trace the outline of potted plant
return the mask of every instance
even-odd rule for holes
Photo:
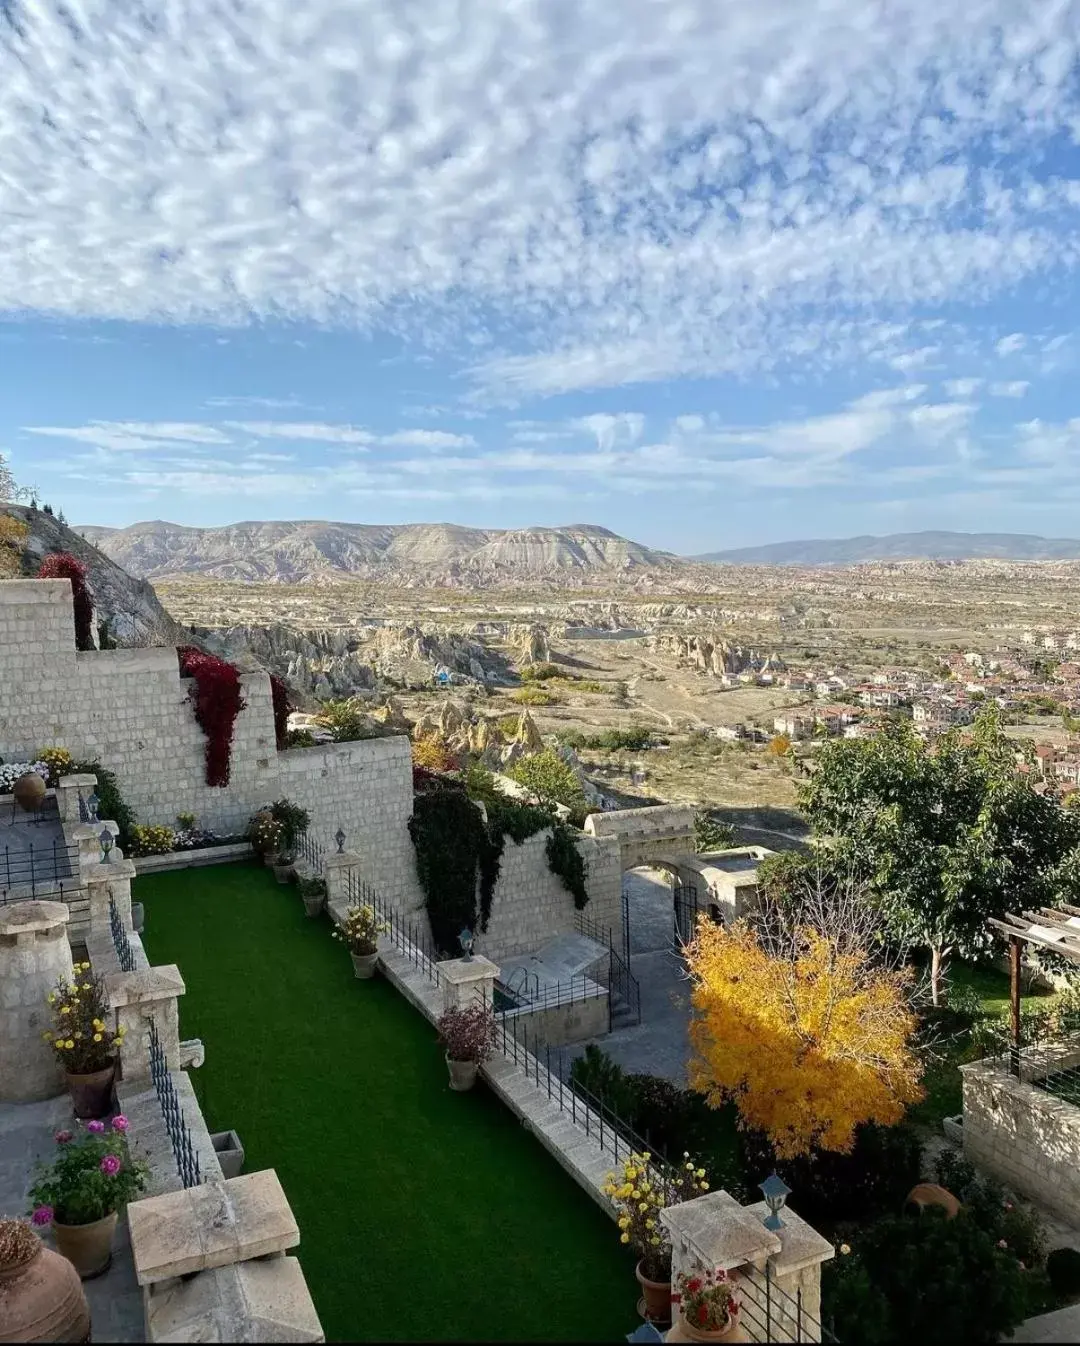
[[[732,1279],[726,1271],[704,1268],[688,1273],[681,1271],[676,1281],[673,1299],[679,1306],[679,1320],[668,1335],[667,1341],[699,1342],[720,1341],[732,1335],[738,1323],[738,1302],[734,1292]]]
[[[603,1191],[617,1207],[621,1242],[630,1246],[639,1254],[635,1274],[643,1292],[637,1310],[646,1321],[665,1324],[671,1321],[671,1244],[659,1218],[659,1212],[665,1208],[699,1196],[710,1189],[704,1169],[696,1167],[687,1152],[682,1166],[670,1172],[660,1172],[653,1167],[651,1154],[634,1152],[624,1161],[621,1173],[609,1172]]]
[[[325,905],[327,894],[327,885],[324,879],[316,876],[306,877],[300,881],[299,886],[305,907],[306,915],[313,918],[319,916]]]
[[[340,930],[334,930],[334,937],[347,943],[357,979],[368,979],[374,976],[377,960],[377,936],[388,929],[387,924],[379,919],[373,907],[367,903],[349,907]]]
[[[0,1224],[0,1303],[3,1307],[0,1341],[21,1342],[87,1342],[90,1335],[89,1309],[78,1275],[69,1261],[44,1245],[28,1224],[18,1219],[1,1219]]]
[[[113,1237],[120,1209],[143,1189],[148,1171],[147,1165],[130,1157],[126,1140],[127,1119],[118,1114],[108,1128],[103,1121],[92,1120],[77,1134],[65,1129],[56,1133],[57,1154],[51,1165],[38,1164],[39,1176],[30,1191],[31,1221],[40,1227],[52,1223],[58,1251],[72,1263],[84,1281],[105,1271],[111,1262]]]
[[[110,1111],[118,1052],[123,1042],[125,1029],[114,1028],[102,977],[91,975],[89,961],[74,965],[72,983],[60,977],[54,991],[49,993],[48,1000],[54,1026],[43,1035],[51,1044],[64,1071],[76,1116],[81,1119],[101,1117]]]
[[[468,1007],[455,1006],[448,1009],[438,1019],[436,1026],[445,1051],[450,1077],[450,1088],[455,1091],[468,1091],[474,1086],[479,1066],[491,1058],[495,1045],[495,1021],[491,1008],[483,1004],[476,1004]]]
[[[248,838],[254,850],[261,855],[266,865],[274,865],[283,846],[284,828],[267,808],[254,814],[248,829]]]
[[[245,1155],[244,1147],[237,1133],[233,1128],[225,1131],[211,1134],[211,1141],[221,1167],[223,1178],[228,1179],[238,1176],[242,1172]]]

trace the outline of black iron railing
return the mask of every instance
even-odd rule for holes
[[[496,1012],[506,1014],[539,1011],[560,1006],[569,1006],[605,997],[608,993],[605,987],[596,980],[579,973],[571,978],[541,986],[513,975],[505,982],[496,981],[495,990],[510,1003],[498,1007]]]
[[[737,1286],[739,1303],[739,1324],[748,1339],[760,1343],[788,1342],[793,1343],[833,1343],[837,1339],[805,1302],[802,1288],[797,1286],[793,1294],[779,1284],[770,1259],[761,1271],[749,1263],[739,1269]]]
[[[30,843],[24,847],[6,844],[0,848],[0,897],[4,897],[12,889],[28,890],[31,897],[41,893],[59,892],[63,887],[72,888],[78,887],[78,848],[57,837],[53,840]]]
[[[305,858],[317,875],[322,873],[325,855],[325,849],[305,830],[297,835],[295,847],[297,856]]]
[[[149,1049],[151,1076],[158,1098],[166,1130],[172,1146],[178,1174],[185,1188],[197,1186],[202,1182],[198,1152],[194,1146],[184,1113],[176,1093],[168,1063],[152,1016],[149,1021]]]
[[[402,955],[406,957],[437,985],[441,984],[436,951],[427,932],[425,918],[413,919],[388,903],[368,884],[359,880],[354,871],[348,870],[346,878],[346,886],[350,905],[370,905],[387,928],[384,932]]]
[[[109,916],[112,939],[116,954],[123,972],[132,972],[136,970],[136,962],[134,952],[114,897],[110,893],[109,900]]]
[[[609,1029],[614,1026],[619,1005],[625,1010],[625,1026],[641,1023],[640,985],[630,969],[628,962],[616,948],[611,928],[602,926],[578,910],[575,914],[575,925],[578,932],[604,947],[607,952],[607,966],[596,972],[595,979],[609,991]]]

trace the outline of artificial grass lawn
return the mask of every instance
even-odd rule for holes
[[[275,1168],[300,1226],[299,1259],[329,1340],[620,1341],[637,1325],[634,1260],[619,1243],[616,1226],[481,1083],[471,1094],[452,1094],[434,1028],[386,980],[356,981],[345,946],[332,939],[329,918],[308,919],[295,887],[280,886],[266,867],[237,863],[138,878],[133,895],[146,906],[145,947],[153,964],[178,963],[188,991],[180,1002],[181,1036],[205,1041],[206,1065],[191,1074],[211,1130],[236,1128],[246,1149],[245,1171]]]

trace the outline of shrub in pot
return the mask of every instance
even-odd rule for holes
[[[77,1118],[100,1118],[110,1110],[118,1051],[122,1045],[125,1030],[114,1028],[103,978],[91,974],[89,961],[74,965],[72,982],[62,977],[47,998],[54,1026],[45,1033],[64,1071]]]
[[[27,1223],[14,1219],[0,1219],[0,1342],[84,1342],[89,1340],[90,1314],[78,1274],[67,1259],[45,1246]]]
[[[84,1280],[104,1272],[111,1262],[113,1237],[120,1209],[143,1190],[148,1172],[148,1165],[131,1157],[126,1140],[127,1118],[117,1115],[110,1124],[93,1119],[77,1132],[66,1130],[56,1132],[57,1153],[51,1164],[38,1163],[38,1176],[30,1191],[31,1221],[40,1227],[52,1223],[58,1251],[71,1262]]]
[[[370,979],[374,974],[377,961],[377,937],[390,927],[379,918],[374,908],[369,904],[358,904],[349,907],[340,929],[334,931],[334,938],[342,940],[347,944],[352,961],[355,975],[358,979]]]
[[[271,803],[269,810],[270,814],[280,825],[282,830],[280,850],[293,857],[300,837],[307,830],[311,817],[308,811],[284,798]]]
[[[267,808],[256,813],[250,822],[247,835],[254,850],[261,855],[267,864],[272,864],[284,846],[284,827]]]
[[[670,1170],[654,1166],[649,1152],[635,1152],[623,1161],[621,1172],[609,1172],[602,1190],[612,1201],[618,1211],[617,1224],[620,1231],[620,1242],[631,1247],[638,1255],[635,1273],[642,1290],[639,1311],[647,1321],[666,1323],[671,1320],[671,1245],[658,1214],[666,1207],[690,1200],[710,1190],[706,1172],[685,1154],[681,1168]]]
[[[313,918],[318,916],[324,908],[327,896],[327,886],[325,880],[315,876],[302,879],[299,884],[300,893],[303,899],[307,916]]]
[[[495,1023],[493,1011],[486,1005],[478,1003],[467,1007],[452,1006],[440,1016],[436,1026],[446,1053],[452,1091],[468,1091],[475,1083],[479,1066],[491,1058],[495,1047]]]

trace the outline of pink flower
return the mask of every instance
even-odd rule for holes
[[[69,1130],[63,1129],[57,1131],[54,1136],[56,1143],[61,1144],[69,1143],[73,1138],[73,1133]]]
[[[53,1208],[47,1205],[43,1205],[35,1209],[32,1214],[31,1218],[33,1225],[42,1226],[48,1224],[53,1220]]]
[[[101,1160],[99,1165],[101,1172],[110,1177],[118,1173],[121,1167],[121,1161],[117,1156],[110,1154],[106,1154]]]
[[[94,1134],[102,1134],[105,1130],[105,1123],[99,1120],[92,1120],[87,1123],[87,1131]]]
[[[129,1127],[128,1119],[123,1114],[119,1114],[112,1119],[112,1129],[122,1133],[127,1131]]]
[[[1004,1239],[998,1240],[997,1247],[1000,1249],[1007,1249],[1007,1243]]]

